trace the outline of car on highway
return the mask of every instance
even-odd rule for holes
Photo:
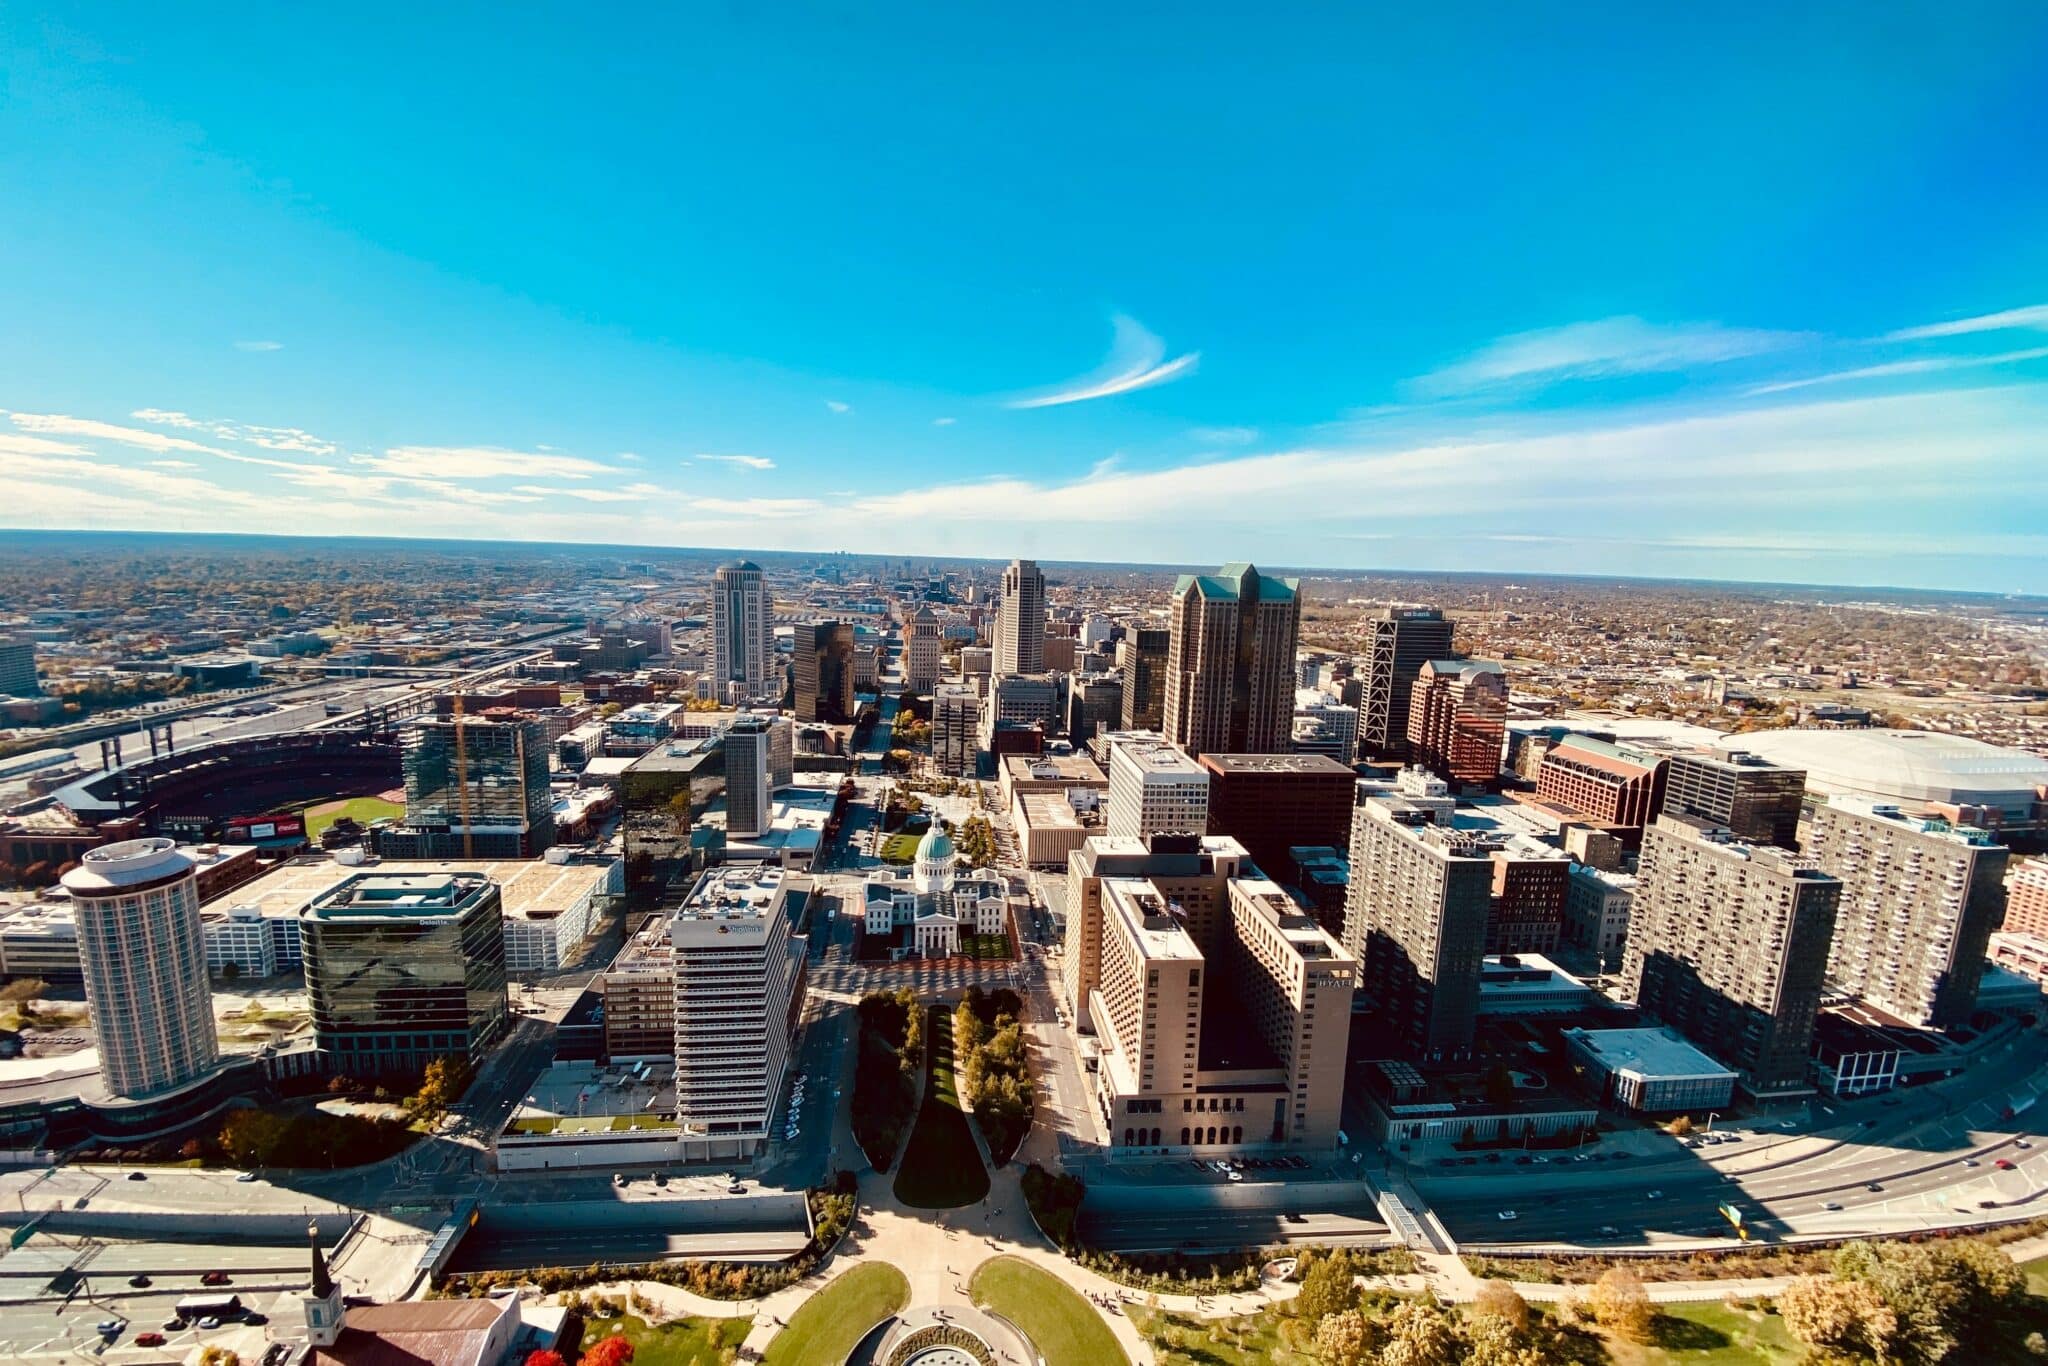
[[[746,1189],[744,1184],[734,1181],[726,1187],[726,1193],[730,1195],[739,1195],[745,1193]]]
[[[226,1272],[215,1270],[206,1272],[201,1278],[201,1284],[209,1287],[231,1285],[232,1279]]]
[[[162,1328],[167,1331],[183,1331],[187,1325],[184,1319],[180,1317],[172,1317],[162,1322]]]
[[[253,1172],[245,1171],[238,1174],[235,1179],[239,1183],[252,1183],[258,1180],[258,1176]]]
[[[145,1274],[135,1274],[128,1279],[128,1285],[134,1288],[143,1289],[150,1287],[152,1283],[150,1277]]]
[[[1967,1158],[1963,1160],[1963,1165],[1970,1168],[1982,1166],[1980,1160],[1975,1158]]]
[[[1664,1194],[1660,1189],[1654,1189],[1645,1193],[1645,1198],[1649,1200],[1659,1200],[1663,1198]]]
[[[1241,1173],[1231,1170],[1226,1173],[1228,1180],[1235,1182],[1240,1182],[1244,1179]]]
[[[2013,1146],[2018,1149],[2025,1150],[2029,1149],[2033,1146],[2027,1139],[2015,1139]]]
[[[1840,1212],[1843,1208],[1840,1202],[1832,1201],[1826,1201],[1821,1207],[1824,1211],[1835,1212]]]
[[[1880,1183],[1873,1181],[1865,1184],[1865,1190],[1872,1192],[1882,1192],[1884,1188]]]
[[[199,1320],[197,1326],[203,1330],[211,1330],[218,1329],[221,1325],[221,1320],[212,1316],[208,1316]]]
[[[2011,1160],[2002,1158],[1995,1161],[1994,1165],[1998,1170],[2007,1171],[2015,1170],[2015,1165]]]
[[[96,1327],[97,1331],[102,1337],[111,1338],[119,1335],[123,1328],[123,1321],[116,1319],[101,1320]]]
[[[137,1335],[133,1340],[135,1345],[143,1347],[158,1347],[164,1345],[166,1337],[163,1332],[155,1330],[149,1330]]]
[[[1517,1219],[1518,1215],[1516,1211],[1512,1209],[1506,1209],[1498,1211],[1497,1218],[1502,1221],[1512,1221]]]
[[[144,1181],[148,1179],[146,1173],[138,1170],[129,1171],[126,1179],[130,1181]]]

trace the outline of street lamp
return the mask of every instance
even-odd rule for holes
[[[1718,1111],[1710,1111],[1707,1118],[1706,1132],[1711,1134],[1713,1127],[1713,1122],[1718,1115]]]

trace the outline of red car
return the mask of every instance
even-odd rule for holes
[[[219,1271],[209,1271],[201,1277],[201,1284],[208,1287],[224,1286],[231,1283],[231,1278],[227,1273]]]
[[[137,1346],[148,1347],[162,1346],[166,1340],[165,1336],[161,1331],[150,1330],[139,1334],[135,1337],[134,1341]]]
[[[1995,1167],[2000,1170],[2015,1170],[2015,1164],[2010,1160],[2000,1158],[1994,1163]]]

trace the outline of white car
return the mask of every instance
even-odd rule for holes
[[[1242,1174],[1234,1170],[1226,1172],[1228,1180],[1235,1182],[1241,1182],[1243,1178]]]
[[[1506,1209],[1498,1212],[1497,1218],[1502,1221],[1515,1221],[1518,1217],[1517,1212],[1511,1209]]]
[[[1840,1211],[1844,1208],[1839,1202],[1833,1201],[1827,1201],[1822,1206],[1823,1211],[1836,1212]]]

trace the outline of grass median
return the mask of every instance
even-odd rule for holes
[[[905,1307],[909,1298],[908,1280],[895,1267],[882,1263],[867,1263],[845,1272],[808,1299],[791,1317],[786,1327],[770,1342],[763,1356],[764,1366],[840,1366],[870,1330]]]
[[[1048,1366],[1106,1366],[1129,1361],[1113,1331],[1091,1304],[1061,1279],[1018,1257],[996,1257],[978,1268],[969,1284],[974,1303],[1010,1321],[1030,1339]]]
[[[942,1007],[933,1007],[927,1016],[927,1081],[924,1097],[896,1176],[893,1193],[905,1204],[919,1209],[949,1209],[975,1203],[989,1193],[989,1179],[966,1116],[961,1109],[955,1081],[951,1013]]]

